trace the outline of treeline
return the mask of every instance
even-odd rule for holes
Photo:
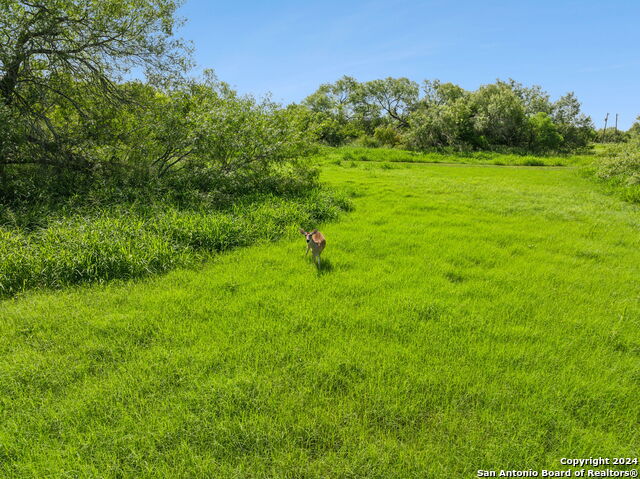
[[[81,194],[89,198],[113,194],[116,201],[134,199],[142,190],[170,197],[185,204],[205,195],[222,202],[236,196],[264,192],[280,194],[300,192],[314,182],[314,172],[294,159],[305,155],[310,144],[303,131],[281,107],[267,100],[258,101],[251,97],[242,97],[210,73],[200,80],[186,80],[169,88],[161,88],[147,83],[133,82],[110,85],[109,95],[83,95],[88,85],[70,78],[61,87],[65,92],[40,91],[39,102],[30,104],[29,108],[43,111],[26,111],[6,105],[0,108],[4,136],[0,141],[0,201],[12,203],[21,200],[28,202],[40,198],[56,199]]]
[[[143,193],[188,203],[202,201],[229,203],[235,197],[257,193],[294,194],[315,185],[314,171],[297,161],[311,146],[305,130],[297,122],[299,118],[271,101],[239,95],[209,72],[198,80],[186,76],[191,66],[189,49],[172,35],[180,21],[174,16],[180,2],[171,0],[42,1],[6,0],[3,4],[0,25],[3,40],[0,44],[0,204],[32,204],[80,197],[97,200],[130,200]],[[146,81],[122,81],[134,69],[145,72]]]
[[[318,143],[334,145],[356,142],[363,146],[396,146],[414,150],[449,148],[460,150],[505,150],[540,153],[573,151],[585,147],[594,137],[593,124],[572,92],[554,101],[540,86],[527,87],[513,81],[498,81],[471,92],[451,83],[427,80],[420,85],[403,77],[360,82],[346,76],[332,84],[325,84],[301,103],[284,107],[269,101],[239,95],[209,72],[199,79],[186,77],[191,65],[189,49],[173,36],[178,2],[170,0],[105,1],[77,0],[70,1],[6,0],[0,20],[0,32],[5,40],[0,45],[0,204],[52,202],[75,196],[95,200],[130,200],[139,194],[154,194],[187,204],[204,199],[230,203],[235,197],[251,193],[294,194],[316,185],[314,173],[301,159]],[[146,72],[146,82],[123,82],[134,68]]]
[[[433,149],[490,150],[536,153],[576,151],[597,137],[590,118],[584,114],[573,92],[553,101],[540,86],[528,87],[514,81],[497,81],[471,92],[451,83],[429,80],[419,84],[403,77],[360,82],[346,76],[331,84],[325,84],[299,104],[284,107],[273,102],[239,95],[209,72],[198,80],[186,76],[191,66],[189,49],[172,34],[179,22],[175,15],[180,2],[173,0],[102,1],[82,0],[5,0],[0,18],[0,191],[0,204],[37,203],[72,197],[130,199],[140,194],[156,194],[180,202],[230,202],[236,196],[259,192],[282,194],[297,193],[315,185],[315,175],[306,163],[298,161],[320,143],[331,145],[394,146],[421,151]],[[133,69],[145,72],[145,81],[124,82]]]
[[[455,84],[429,80],[419,84],[406,78],[389,78],[360,83],[351,77],[346,76],[331,84],[324,84],[297,107],[309,111],[309,125],[319,140],[330,145],[340,145],[355,141],[365,146],[401,146],[416,150],[448,147],[463,150],[511,149],[537,153],[574,151],[585,147],[596,137],[592,120],[582,112],[580,103],[573,93],[568,93],[555,101],[539,86],[527,87],[513,80],[501,81],[482,86],[474,91],[468,91]]]

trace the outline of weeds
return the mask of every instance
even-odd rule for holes
[[[209,254],[228,250],[233,248],[282,238],[292,226],[302,225],[309,227],[335,219],[340,212],[351,209],[351,202],[344,194],[314,188],[303,197],[288,199],[271,196],[253,198],[249,203],[241,202],[226,211],[186,210],[160,204],[150,207],[120,205],[102,209],[80,216],[73,214],[49,220],[47,225],[26,232],[18,228],[0,228],[0,296],[7,296],[36,287],[58,288],[63,286],[90,282],[102,282],[114,279],[131,279],[164,272],[179,266],[191,265]]]

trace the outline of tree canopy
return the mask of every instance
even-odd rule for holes
[[[173,36],[175,27],[180,23],[174,14],[180,3],[174,0],[0,0],[0,102],[3,108],[0,120],[9,123],[14,133],[13,141],[0,143],[0,163],[38,162],[71,165],[86,165],[88,158],[81,145],[89,139],[84,128],[90,127],[105,102],[121,102],[127,100],[118,86],[126,74],[143,71],[149,80],[156,83],[166,82],[182,74],[189,65],[189,52],[183,42]],[[81,123],[68,121],[74,117],[81,118]]]
[[[386,78],[361,83],[350,77],[344,77],[334,84],[324,84],[302,103],[321,116],[316,118],[326,128],[319,128],[318,139],[334,145],[359,137],[364,144],[399,144],[419,150],[431,148],[448,147],[467,149],[515,148],[532,152],[567,151],[584,147],[593,137],[593,125],[590,118],[582,113],[580,103],[571,92],[552,102],[548,93],[539,86],[525,86],[511,79],[482,86],[474,91],[468,91],[452,83],[444,83],[438,80],[425,80],[421,86],[406,78]]]

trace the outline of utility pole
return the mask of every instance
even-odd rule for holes
[[[615,132],[614,139],[617,143],[618,139],[618,131],[617,127],[618,121],[618,113],[616,113],[615,122]]]
[[[606,135],[607,124],[609,115],[609,113],[607,113],[604,122],[604,127],[601,142],[605,143],[604,142]]]

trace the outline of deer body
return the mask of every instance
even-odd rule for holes
[[[315,263],[317,259],[318,268],[320,265],[320,255],[324,249],[326,245],[326,241],[322,233],[321,233],[316,229],[310,232],[307,232],[300,228],[300,233],[304,235],[307,242],[307,248],[305,252],[305,256],[311,250]]]

